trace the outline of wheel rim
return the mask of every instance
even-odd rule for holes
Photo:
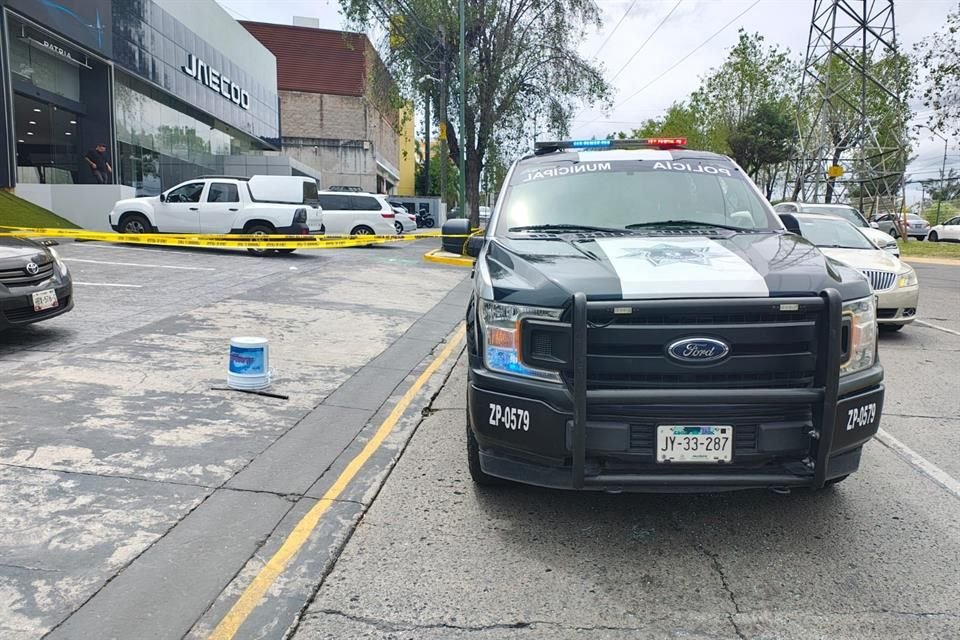
[[[355,234],[353,235],[364,236],[373,235],[371,230],[370,229],[361,227],[355,230]]]
[[[395,223],[395,227],[396,229],[398,234],[402,234],[403,232],[403,226],[398,222]]]
[[[251,234],[254,238],[258,240],[268,235],[268,232],[262,229],[257,229],[251,232]],[[262,248],[255,248],[251,250],[256,253],[266,253],[270,251],[270,250]]]
[[[125,231],[128,233],[139,234],[146,232],[143,224],[139,219],[134,219],[127,222],[125,226]]]

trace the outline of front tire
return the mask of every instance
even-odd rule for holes
[[[153,229],[148,220],[144,215],[136,213],[130,213],[123,216],[120,223],[120,232],[126,234],[138,234],[151,233]]]
[[[432,217],[427,217],[424,222],[424,226],[427,228],[433,228],[435,224],[435,223]]]
[[[928,238],[930,242],[938,242],[939,240],[938,234],[935,232],[930,232]]]

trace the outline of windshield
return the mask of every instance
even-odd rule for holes
[[[854,208],[845,206],[828,206],[804,205],[801,210],[805,213],[812,213],[823,214],[842,218],[855,226],[863,228],[864,227],[870,227],[865,218]]]
[[[797,217],[800,226],[802,236],[819,247],[830,247],[856,249],[875,249],[874,245],[867,240],[859,230],[844,220],[834,218],[809,216],[811,217]]]
[[[515,170],[497,225],[497,231],[503,234],[514,228],[541,225],[588,225],[597,227],[622,228],[681,220],[726,226],[747,230],[775,230],[779,228],[765,203],[731,163],[718,161],[709,164],[695,160],[669,162],[639,161],[585,162],[573,160],[562,160],[552,163],[521,165]]]

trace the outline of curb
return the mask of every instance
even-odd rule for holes
[[[447,252],[438,249],[427,252],[423,257],[425,261],[441,264],[465,267],[474,267],[474,259],[466,256],[461,256]]]

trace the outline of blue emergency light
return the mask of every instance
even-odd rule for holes
[[[686,137],[659,137],[657,138],[635,139],[619,139],[615,140],[607,139],[574,140],[560,141],[539,141],[535,143],[535,155],[541,155],[559,151],[575,149],[632,149],[649,148],[665,150],[685,147],[687,143]]]

